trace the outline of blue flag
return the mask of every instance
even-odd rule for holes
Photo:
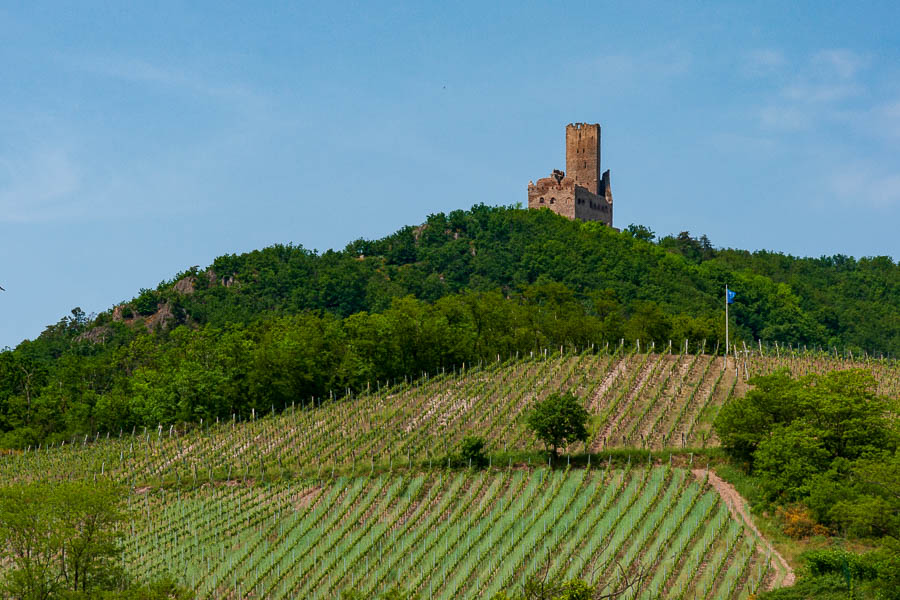
[[[726,286],[726,303],[729,304],[733,304],[737,293],[731,290],[729,290]]]

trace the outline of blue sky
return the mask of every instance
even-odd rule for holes
[[[533,3],[265,3],[266,9],[247,3],[6,3],[0,7],[0,281],[0,346],[14,346],[77,307],[99,312],[193,265],[207,266],[216,256],[288,241],[324,251],[360,237],[377,238],[438,211],[526,201],[526,183],[564,166],[564,124],[575,121],[602,123],[604,168],[611,168],[616,224],[643,223],[658,233],[706,233],[717,246],[778,250],[794,254],[900,255],[900,36],[898,3],[817,3]]]

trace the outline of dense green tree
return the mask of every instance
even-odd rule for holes
[[[900,463],[897,452],[900,445],[895,417],[897,409],[896,400],[877,396],[873,376],[861,370],[838,371],[792,379],[786,370],[750,380],[755,387],[742,398],[733,398],[724,404],[714,424],[726,452],[744,463],[759,480],[766,498],[771,501],[806,503],[818,520],[849,534],[865,536],[900,536],[897,527],[900,517]]]
[[[547,398],[536,403],[526,416],[526,423],[538,439],[544,443],[546,448],[553,456],[558,455],[558,447],[578,441],[585,442],[588,438],[587,424],[589,416],[580,399],[570,392],[550,394]]]
[[[752,465],[754,454],[759,445],[769,434],[775,425],[789,423],[798,416],[799,396],[801,388],[786,369],[770,375],[753,378],[749,383],[754,387],[742,398],[732,398],[723,405],[715,421],[715,429],[724,449],[735,458]]]
[[[119,534],[114,527],[121,517],[118,507],[121,492],[116,488],[103,483],[65,482],[52,484],[23,484],[0,489],[0,529],[7,544],[0,551],[6,554],[5,558],[13,567],[5,573],[4,589],[14,597],[33,599],[55,598],[65,592],[86,592],[118,588],[124,576],[117,565]]]
[[[789,469],[779,466],[782,457],[789,456],[792,443],[804,444],[796,449],[798,460],[810,460],[809,466],[818,465],[812,471],[819,471],[837,458],[852,460],[874,453],[892,452],[898,445],[897,431],[890,416],[896,403],[875,393],[875,382],[871,374],[861,370],[836,371],[821,375],[815,374],[793,380],[786,369],[773,374],[752,379],[753,389],[742,398],[733,398],[723,406],[715,422],[715,428],[725,449],[734,457],[774,475],[773,469]],[[755,464],[761,458],[765,460],[764,466]]]
[[[121,523],[125,516],[121,508],[124,490],[103,480],[94,482],[80,481],[21,483],[0,488],[0,538],[5,542],[0,547],[0,560],[5,568],[0,585],[0,590],[10,597],[32,600],[107,598],[132,598],[136,600],[166,599],[185,600],[193,596],[167,579],[135,586],[121,567]]]

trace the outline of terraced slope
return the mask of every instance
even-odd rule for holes
[[[534,449],[521,415],[537,399],[557,390],[572,390],[583,398],[592,416],[592,439],[567,450],[577,452],[629,447],[686,449],[717,444],[709,425],[727,396],[747,390],[746,377],[786,367],[797,375],[858,366],[872,370],[884,395],[900,392],[900,373],[891,361],[849,360],[779,350],[779,356],[749,352],[727,362],[710,355],[606,352],[533,357],[423,377],[414,383],[322,403],[309,400],[245,423],[225,422],[184,431],[175,427],[102,436],[0,457],[2,481],[108,477],[131,484],[134,520],[128,524],[126,563],[138,574],[172,573],[205,598],[332,598],[348,587],[368,594],[397,584],[426,598],[480,598],[512,586],[549,564],[550,572],[616,582],[618,565],[632,573],[644,568],[649,574],[637,597],[646,598],[744,598],[761,586],[776,586],[787,576],[764,542],[731,515],[716,492],[686,469],[632,465],[620,470],[594,460],[593,469],[534,469],[528,464],[495,464],[483,471],[447,469],[441,458],[469,433],[487,437],[492,451]]]
[[[642,467],[625,469],[435,471],[411,475],[380,474],[372,477],[338,478],[319,485],[205,486],[186,493],[154,490],[132,498],[145,516],[133,524],[128,544],[128,561],[148,573],[173,572],[205,597],[335,598],[343,588],[375,593],[396,584],[427,598],[489,598],[496,590],[513,588],[523,577],[549,564],[550,573],[616,582],[618,564],[632,574],[642,568],[650,573],[637,598],[745,598],[765,584],[783,577],[756,536],[733,519],[717,494],[682,468]]]
[[[853,361],[795,352],[783,357],[749,352],[736,363],[732,357],[725,370],[722,357],[692,354],[623,353],[619,351],[531,358],[424,376],[412,383],[337,400],[303,399],[276,415],[274,408],[246,423],[208,423],[186,431],[176,427],[115,433],[73,440],[62,448],[31,450],[21,455],[0,457],[0,476],[5,480],[35,477],[89,477],[102,474],[139,485],[158,480],[191,480],[228,479],[252,473],[276,475],[282,472],[358,471],[376,463],[385,467],[413,462],[426,467],[455,450],[464,435],[485,436],[492,451],[535,449],[534,440],[523,425],[523,413],[534,401],[554,391],[572,390],[582,398],[593,416],[589,443],[568,448],[569,452],[597,451],[609,448],[632,447],[656,449],[704,447],[718,444],[711,432],[711,421],[727,396],[746,392],[745,377],[785,367],[798,374],[865,366],[874,372],[882,394],[900,393],[900,372],[890,361]]]
[[[423,377],[417,382],[333,401],[309,400],[286,407],[280,415],[259,416],[246,423],[207,424],[186,432],[173,427],[75,439],[63,447],[26,452],[24,456],[0,459],[0,476],[8,479],[32,475],[92,476],[101,473],[137,484],[158,479],[229,478],[249,472],[361,468],[374,462],[388,466],[413,460],[425,465],[454,450],[465,435],[481,435],[489,441],[491,451],[535,449],[534,440],[523,425],[523,412],[537,400],[554,391],[572,390],[583,398],[593,417],[590,443],[570,448],[571,453],[615,447],[659,448],[710,445],[710,418],[728,395],[744,387],[732,370],[722,370],[722,360],[706,355],[584,353],[575,355],[533,358]]]

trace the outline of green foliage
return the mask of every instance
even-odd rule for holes
[[[803,502],[811,511],[816,520],[845,535],[860,537],[900,537],[900,463],[894,401],[875,395],[872,376],[862,371],[837,371],[822,375],[811,375],[795,380],[784,371],[751,380],[755,387],[743,399],[734,398],[723,406],[714,425],[726,451],[749,466],[766,502]]]
[[[574,579],[566,582],[563,586],[561,597],[562,600],[589,600],[593,597],[594,589],[585,581],[578,579]]]
[[[340,596],[341,600],[371,600],[374,598],[381,600],[416,600],[418,596],[406,592],[399,587],[395,585],[388,590],[374,597],[354,590],[343,590]]]
[[[642,225],[634,224],[630,224],[624,231],[635,238],[648,242],[652,242],[656,237],[655,233],[650,229]]]
[[[748,464],[753,472],[761,477],[770,499],[793,501],[806,498],[813,492],[812,483],[821,475],[850,461],[894,451],[898,445],[897,431],[891,416],[893,401],[875,394],[875,382],[872,375],[858,369],[810,375],[795,380],[785,371],[750,380],[755,387],[742,398],[733,398],[723,406],[715,422],[715,428],[725,450],[735,458]]]
[[[659,245],[668,250],[684,257],[691,262],[698,263],[715,258],[717,254],[707,236],[703,235],[698,239],[693,238],[688,231],[682,231],[676,236],[667,236],[660,239]],[[640,236],[644,232],[638,232]]]
[[[900,541],[900,449],[892,455],[861,459],[850,463],[840,463],[814,481],[812,494],[807,502],[821,520],[831,523],[845,534],[866,538],[873,537]]]
[[[828,599],[842,600],[847,597],[866,599],[896,599],[900,597],[900,560],[896,554],[885,550],[880,550],[862,554],[857,554],[836,548],[829,548],[805,552],[801,556],[804,566],[804,575],[794,587],[764,593],[759,596],[761,600]]]
[[[631,340],[640,340],[648,346],[651,341],[661,345],[671,338],[672,330],[671,318],[664,312],[656,302],[650,301],[639,301],[635,303],[632,315],[624,327],[624,335]]]
[[[779,424],[774,426],[767,437],[761,441],[753,455],[754,472],[764,481],[763,487],[770,498],[794,501],[808,496],[810,492],[810,484],[815,476],[827,469],[833,457],[820,438],[822,432],[804,421],[796,421],[788,425]]]
[[[118,590],[96,591],[89,594],[66,594],[65,599],[84,598],[89,598],[97,600],[178,600],[191,600],[196,596],[190,591],[179,585],[170,578],[166,577],[145,585],[135,584]]]
[[[873,600],[892,597],[883,595],[874,585],[865,583],[854,587],[852,597],[849,591],[846,582],[843,576],[839,574],[830,574],[825,576],[804,578],[799,580],[794,586],[781,588],[775,590],[762,592],[757,596],[758,600],[846,600],[850,598],[862,600]]]
[[[85,592],[116,588],[123,576],[117,565],[119,535],[113,526],[121,518],[117,507],[121,491],[107,484],[90,484],[79,482],[67,482],[58,484],[24,484],[0,489],[0,530],[7,543],[1,550],[5,555],[3,562],[9,562],[13,567],[5,573],[3,584],[5,591],[15,597],[28,598],[49,598],[65,592]]]
[[[590,600],[595,592],[594,588],[581,579],[564,580],[559,578],[548,578],[537,575],[533,575],[523,583],[521,594],[516,596],[499,596],[503,600],[548,600]],[[499,598],[495,595],[495,600]]]
[[[32,600],[60,598],[131,598],[135,600],[187,599],[194,597],[167,578],[145,585],[132,585],[121,567],[121,532],[118,527],[125,516],[119,508],[124,492],[120,487],[107,482],[65,481],[67,482],[18,484],[0,488],[0,536],[6,543],[0,547],[0,563],[7,567],[3,574],[0,590],[12,597]]]
[[[552,455],[556,456],[560,446],[578,441],[586,442],[589,436],[587,429],[589,414],[580,400],[572,392],[550,394],[546,399],[539,401],[526,417],[526,424]]]
[[[138,314],[144,316],[152,314],[156,312],[160,298],[158,294],[153,290],[145,289],[141,289],[140,293],[137,298],[133,301],[133,305]]]
[[[878,557],[867,555],[861,555],[839,549],[830,549],[814,550],[805,553],[801,556],[811,576],[819,576],[830,573],[840,574],[855,580],[871,580],[877,578],[879,573]]]
[[[478,467],[486,465],[488,461],[485,451],[486,443],[483,438],[476,436],[467,436],[461,441],[460,452],[460,458],[463,464]]]
[[[787,370],[782,370],[774,374],[755,378],[750,382],[753,387],[743,398],[733,398],[723,405],[715,421],[715,429],[723,447],[732,457],[746,463],[752,463],[755,451],[776,424],[790,423],[796,416],[798,383],[793,380]]]

